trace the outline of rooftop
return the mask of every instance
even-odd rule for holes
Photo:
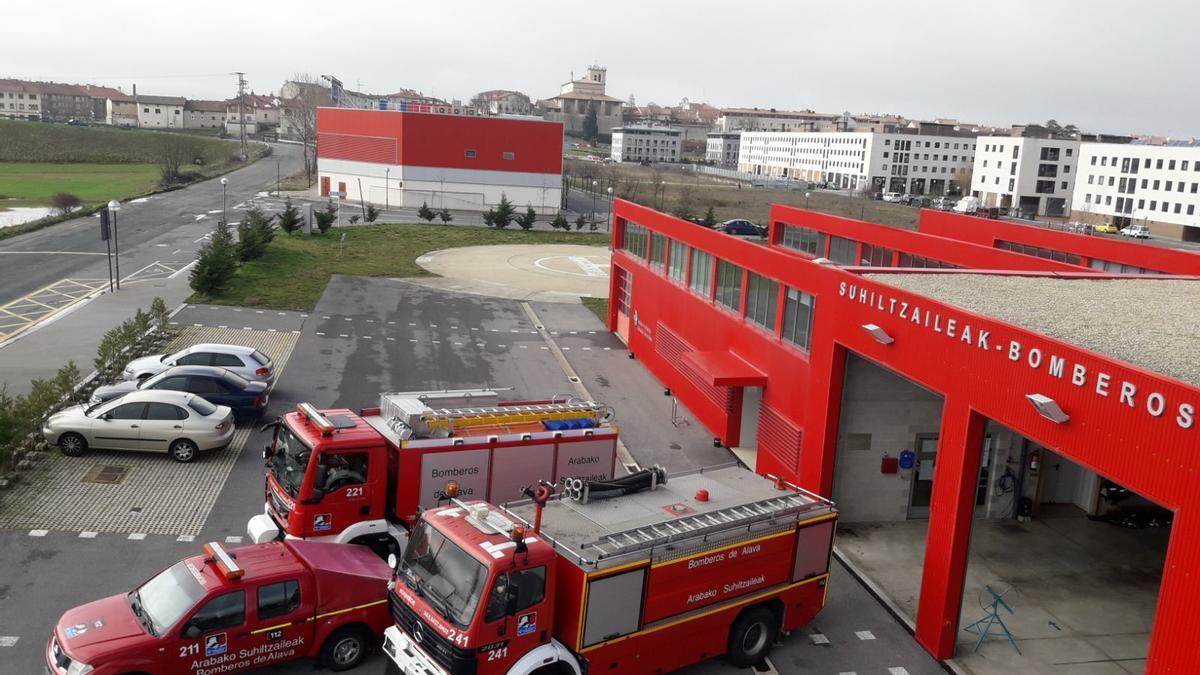
[[[1152,279],[1084,279],[966,274],[867,274],[870,278],[1021,327],[1196,386],[1200,386],[1200,321],[1200,281]]]

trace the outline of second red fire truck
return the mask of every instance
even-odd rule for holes
[[[413,675],[578,675],[585,673],[653,674],[666,672],[721,655],[743,668],[762,661],[780,633],[806,625],[825,604],[836,512],[830,501],[792,485],[731,465],[669,478],[657,467],[617,479],[564,481],[564,494],[553,496],[555,486],[545,483],[524,489],[530,499],[504,508],[466,499],[423,511],[402,557],[390,561],[396,570],[389,601],[395,625],[385,631],[384,651],[390,660],[389,671]],[[444,497],[457,495],[457,486],[448,485]]]
[[[273,442],[266,450],[265,511],[248,521],[249,540],[259,543],[282,537],[311,539],[368,545],[383,556],[400,549],[420,509],[437,505],[437,495],[449,479],[459,483],[464,497],[502,503],[523,498],[519,489],[534,479],[557,481],[575,477],[602,480],[614,477],[618,431],[611,423],[613,411],[601,403],[571,399],[503,402],[495,389],[382,394],[379,407],[355,413],[347,409],[320,410],[305,402],[277,421]]]

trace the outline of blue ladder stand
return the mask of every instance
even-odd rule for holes
[[[1002,596],[987,584],[986,589],[992,595],[992,602],[985,616],[979,620],[967,626],[963,630],[980,635],[974,651],[978,652],[984,640],[990,635],[1004,635],[1017,653],[1021,656],[1021,652],[1010,631],[999,613],[1001,607],[1011,615],[1015,614],[1014,610],[1003,600]]]

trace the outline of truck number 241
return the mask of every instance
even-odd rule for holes
[[[487,655],[487,660],[489,661],[500,660],[506,658],[508,649],[506,646],[495,649],[488,650]]]

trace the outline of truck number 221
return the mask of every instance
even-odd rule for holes
[[[362,497],[365,493],[365,488],[361,487],[348,487],[346,491],[346,497]]]
[[[489,661],[500,660],[506,658],[508,649],[506,646],[495,649],[488,650],[487,655],[488,653],[487,660]]]

